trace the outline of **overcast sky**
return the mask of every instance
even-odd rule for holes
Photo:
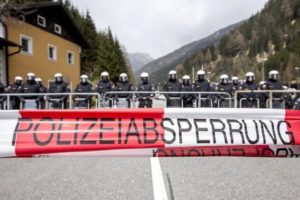
[[[98,29],[104,29],[110,26],[114,34],[118,37],[120,41],[126,48],[129,53],[139,52],[148,53],[154,58],[162,56],[190,42],[203,38],[220,29],[232,24],[248,18],[262,9],[268,0],[72,0],[73,4],[82,11],[89,10],[95,22]]]

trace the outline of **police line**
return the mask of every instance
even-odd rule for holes
[[[300,111],[285,110],[241,109],[172,109],[113,109],[91,110],[68,110],[0,111],[0,157],[28,157],[51,156],[77,156],[81,155],[88,156],[251,156],[298,157],[300,150]]]

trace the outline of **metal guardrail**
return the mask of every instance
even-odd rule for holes
[[[51,98],[48,97],[53,97],[61,96],[67,98],[69,101],[69,109],[72,109],[73,107],[73,97],[80,96],[87,96],[96,97],[95,103],[95,107],[98,108],[100,107],[101,98],[99,94],[97,93],[8,93],[6,94],[0,94],[0,97],[6,97],[7,107],[8,111],[10,109],[11,103],[11,99],[14,97],[20,98],[21,97],[43,97],[44,101],[45,100],[47,106],[47,102],[48,103]],[[56,98],[52,98],[54,99]]]
[[[237,104],[239,103],[239,98],[241,95],[242,94],[266,94],[268,98],[267,97],[266,104],[267,108],[273,109],[273,103],[275,99],[275,101],[282,100],[273,96],[275,95],[273,94],[280,94],[284,95],[282,97],[283,99],[285,94],[286,95],[293,93],[296,94],[300,94],[300,90],[251,90],[239,90],[234,93],[234,107],[239,109],[241,104]],[[254,98],[257,99],[259,102],[259,99],[258,98]]]
[[[241,108],[242,102],[249,100],[246,98],[241,98],[243,94],[259,94],[264,93],[268,98],[266,101],[267,108],[273,108],[273,101],[279,100],[273,94],[283,94],[282,96],[293,93],[294,94],[299,94],[298,97],[300,96],[300,90],[264,90],[242,91],[235,91],[233,98],[229,93],[223,92],[212,92],[214,91],[207,92],[185,91],[176,92],[164,91],[115,91],[107,92],[102,95],[98,93],[32,93],[28,94],[20,93],[12,93],[0,94],[0,97],[5,97],[6,99],[7,109],[10,109],[11,103],[11,98],[16,97],[20,98],[21,97],[43,97],[48,107],[49,97],[54,96],[65,96],[68,100],[70,110],[73,108],[73,96],[89,96],[97,98],[92,98],[95,103],[95,108],[107,107],[105,103],[107,100],[112,106],[116,101],[116,96],[123,94],[128,94],[134,107],[139,98],[139,95],[148,94],[152,99],[156,99],[158,100],[160,96],[166,97],[168,95],[176,94],[178,99],[181,100],[181,107],[183,107],[183,102],[182,97],[186,95],[194,95],[193,107],[202,107],[202,103],[205,101],[209,101],[210,106],[207,107],[213,107],[213,104],[220,108],[221,101],[228,101],[228,107]],[[258,109],[260,104],[260,99],[256,98],[257,104]]]
[[[201,100],[205,100],[208,98],[203,98],[203,96],[214,96],[219,97],[217,96],[221,95],[226,99],[230,101],[232,101],[232,97],[229,93],[223,92],[214,92],[212,91],[208,92],[204,92],[184,91],[178,91],[180,92],[174,91],[175,92],[171,91],[110,91],[112,92],[107,92],[102,96],[102,100],[108,99],[112,99],[108,97],[111,96],[116,96],[122,94],[126,94],[130,96],[133,102],[135,108],[135,103],[137,99],[138,101],[138,95],[136,94],[148,94],[151,96],[152,94],[152,98],[162,95],[174,94],[178,95],[178,100],[182,100],[182,96],[187,95],[187,94],[196,96],[196,101],[198,101],[198,107],[201,107]],[[181,104],[182,108],[183,106],[183,101]],[[230,106],[228,107],[231,107],[231,103],[229,104]]]

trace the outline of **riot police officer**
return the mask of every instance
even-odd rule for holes
[[[39,87],[35,81],[35,74],[31,73],[28,73],[26,82],[22,85],[21,92],[25,94],[30,94],[39,93]],[[20,99],[22,103],[24,108],[26,107],[29,108],[36,108],[38,107],[39,99],[40,99],[39,96],[20,96]],[[27,102],[29,100],[35,100],[34,104]],[[29,105],[26,105],[27,104]]]
[[[163,88],[165,92],[180,92],[182,87],[181,88],[181,84],[177,79],[177,72],[173,70],[169,72],[169,80],[165,83]],[[171,94],[165,94],[167,101],[167,107],[181,107],[181,95],[178,93],[173,93]]]
[[[231,101],[231,100],[227,98],[231,98],[232,92],[232,86],[229,82],[229,78],[227,74],[224,74],[220,76],[220,81],[216,89],[217,92],[221,92],[229,94],[231,96],[229,96],[225,94],[219,94],[217,95],[218,99],[217,106],[220,107],[230,107]]]
[[[189,107],[189,108],[193,107],[194,99],[194,95],[190,93],[187,92],[191,92],[193,91],[193,87],[191,83],[190,82],[190,76],[186,75],[184,77],[183,75],[182,82],[182,87],[181,91],[187,93],[182,94],[181,98],[182,98],[183,103],[183,107]]]
[[[232,90],[233,94],[237,91],[241,90],[242,86],[241,88],[241,85],[239,81],[239,78],[235,76],[234,76],[231,78],[232,82]]]
[[[53,83],[51,83],[49,89],[48,88],[48,93],[66,93],[70,92],[70,89],[68,84],[64,82],[63,77],[64,76],[60,73],[56,73],[54,76],[55,79]],[[68,96],[69,95],[50,95],[48,99],[49,103],[53,104],[52,105],[52,108],[60,108],[58,109],[66,108],[66,104]]]
[[[16,76],[14,82],[14,83],[9,85],[7,91],[8,89],[8,93],[12,93],[14,94],[21,93],[22,91],[22,84],[23,78],[19,76]],[[20,109],[20,100],[18,96],[11,96],[10,99],[10,103],[9,107],[12,109]]]
[[[154,91],[155,90],[153,84],[150,83],[149,78],[149,74],[145,72],[144,72],[140,74],[141,82],[138,86],[137,91],[150,92]],[[137,97],[139,102],[139,108],[152,108],[152,106],[153,102],[151,98],[154,96],[154,93],[149,93],[145,94],[141,93],[137,93]]]
[[[258,88],[255,82],[255,74],[252,72],[247,72],[245,76],[245,81],[242,86],[242,90],[247,91],[247,93],[241,93],[240,97],[244,99],[241,106],[245,108],[256,108],[259,106],[258,103],[258,98],[256,98],[260,95],[252,91],[259,89]]]
[[[265,92],[260,92],[258,98],[259,98],[259,102],[260,108],[266,108],[267,98],[268,100],[268,94]],[[266,81],[261,81],[259,84],[259,90],[264,91],[268,90],[267,89]]]
[[[39,89],[39,93],[47,93],[47,88],[43,85],[42,80],[41,78],[37,78],[35,79],[37,86],[38,84]],[[40,107],[41,109],[45,109],[45,101],[44,96],[39,96],[39,101]]]
[[[122,92],[115,95],[115,96],[117,103],[117,107],[120,108],[130,108],[131,106],[131,101],[132,95],[131,93],[127,93],[125,92],[129,92],[133,90],[132,85],[129,81],[128,79],[128,75],[125,73],[121,73],[119,77],[119,80],[116,85],[115,91],[120,92]]]
[[[74,93],[92,93],[93,91],[93,87],[91,83],[89,83],[87,75],[81,75],[80,80],[80,82],[76,87],[74,91]],[[74,108],[88,108],[92,97],[91,95],[74,95],[73,98],[74,104]]]
[[[266,81],[267,90],[283,90],[283,87],[280,81],[279,80],[279,73],[277,70],[274,70],[270,71],[268,75],[269,75],[268,78],[267,83]],[[272,107],[275,108],[284,108],[285,103],[284,100],[284,94],[282,93],[273,93],[272,99]]]
[[[110,99],[114,96],[110,94],[104,95],[108,92],[112,92],[114,89],[114,84],[110,81],[109,74],[109,73],[105,71],[101,73],[100,78],[100,79],[96,85],[96,87],[95,89],[98,94],[99,92],[99,94],[102,99],[101,103],[101,107],[112,107],[112,99]],[[105,95],[105,97],[103,96]],[[103,99],[104,98],[106,99]]]
[[[205,93],[211,91],[210,83],[209,82],[205,77],[206,74],[204,70],[199,70],[197,73],[197,78],[193,85],[193,91],[198,92],[203,92]],[[206,94],[201,94],[201,99],[199,99],[199,95],[194,95],[194,97],[196,100],[197,107],[199,107],[199,102],[201,102],[201,107],[211,107],[212,105],[211,99],[214,96]]]

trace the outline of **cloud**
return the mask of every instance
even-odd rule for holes
[[[126,48],[128,52],[143,52],[151,54],[155,58],[162,56],[186,44],[209,35],[214,32],[229,25],[248,18],[253,14],[257,13],[261,9],[268,0],[253,0],[249,1],[241,0],[157,0],[72,0],[73,4],[83,12],[89,10],[95,22],[98,29],[104,29],[110,26],[114,34],[118,37],[120,41]]]

